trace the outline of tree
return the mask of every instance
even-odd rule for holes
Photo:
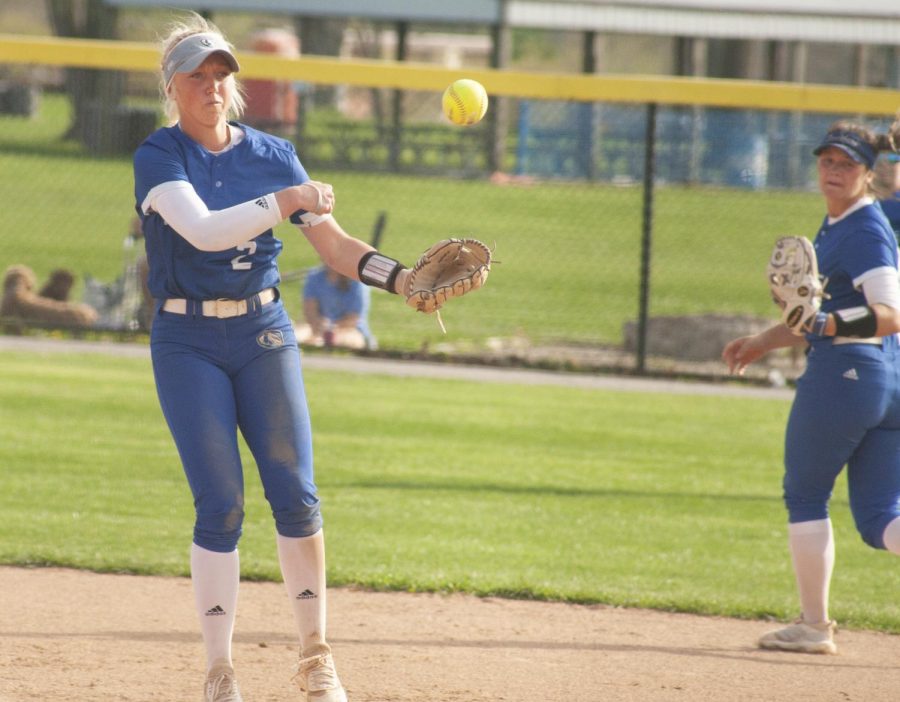
[[[93,152],[108,152],[116,150],[116,121],[124,90],[124,75],[119,71],[77,68],[67,68],[65,74],[65,87],[72,103],[72,120],[65,136],[80,140]],[[50,21],[55,34],[62,37],[116,39],[118,19],[118,9],[107,5],[101,0],[45,0]]]
[[[343,40],[344,31],[347,25],[347,21],[342,19],[300,15],[294,17],[294,27],[300,41],[300,50],[303,55],[339,56]],[[333,86],[324,86],[316,85],[312,91],[313,101],[318,105],[333,105],[337,92]]]

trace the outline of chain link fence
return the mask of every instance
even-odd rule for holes
[[[252,123],[291,139],[312,178],[333,183],[337,196],[336,218],[346,230],[409,264],[434,241],[450,236],[479,238],[495,249],[496,261],[485,289],[447,305],[443,317],[448,333],[442,334],[435,319],[412,311],[391,295],[373,290],[370,322],[383,353],[429,353],[562,364],[585,362],[644,370],[642,353],[664,369],[674,360],[713,361],[724,337],[776,320],[762,274],[773,240],[783,234],[813,235],[823,213],[816,189],[812,148],[831,122],[845,114],[556,100],[494,95],[486,121],[467,129],[449,125],[440,114],[440,91],[321,85],[257,79],[247,83]],[[62,69],[0,65],[0,75],[13,76],[0,88],[0,182],[4,196],[0,266],[23,265],[33,271],[37,288],[58,268],[75,274],[70,299],[107,307],[100,327],[139,334],[143,328],[135,263],[143,247],[131,236],[134,208],[131,154],[144,135],[161,123],[156,84],[149,73],[76,69],[115,88],[115,98],[75,104]],[[301,292],[304,273],[318,263],[313,250],[290,224],[281,224],[275,232],[284,242],[282,295],[293,318],[302,320]],[[884,115],[860,118],[883,126]]]

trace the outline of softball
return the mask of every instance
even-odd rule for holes
[[[442,98],[442,106],[444,114],[452,123],[463,126],[475,125],[484,117],[488,107],[488,97],[484,87],[479,82],[469,79],[461,79],[452,83],[445,91]]]

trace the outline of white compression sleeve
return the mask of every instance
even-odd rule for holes
[[[142,204],[143,212],[156,211],[177,232],[196,248],[205,251],[222,251],[241,245],[276,225],[283,219],[274,194],[269,194],[222,210],[210,211],[190,184],[184,181],[177,181],[162,184],[152,189]]]

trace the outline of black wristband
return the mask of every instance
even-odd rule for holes
[[[875,336],[877,329],[877,318],[873,309],[868,306],[859,306],[861,307],[847,308],[834,312],[835,324],[835,335],[839,336],[859,338],[866,338]]]
[[[358,274],[360,281],[367,285],[380,288],[395,294],[394,283],[400,271],[406,269],[401,263],[376,251],[370,251],[362,256],[358,265]]]

